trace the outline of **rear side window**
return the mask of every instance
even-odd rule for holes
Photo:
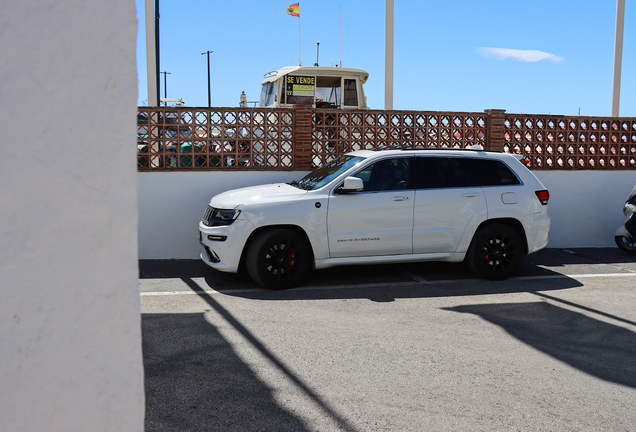
[[[498,160],[484,159],[466,159],[470,170],[470,186],[492,186],[513,185],[520,184],[520,181],[507,165]]]
[[[462,187],[466,187],[469,185],[468,176],[468,171],[465,158],[447,157],[415,157],[416,165],[415,184],[417,189],[445,188]]]

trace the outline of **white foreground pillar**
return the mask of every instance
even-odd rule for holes
[[[137,20],[134,0],[22,0],[1,3],[0,21],[0,103],[2,163],[0,170],[0,355],[0,431],[5,432],[139,432],[144,430],[144,391],[141,340],[137,240],[136,135],[137,91],[136,52]]]

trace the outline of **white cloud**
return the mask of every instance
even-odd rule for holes
[[[498,48],[480,47],[479,50],[484,56],[490,57],[494,57],[499,60],[510,58],[525,62],[537,62],[543,60],[548,60],[557,63],[561,63],[564,59],[555,55],[541,51],[535,50],[524,50],[512,49]]]

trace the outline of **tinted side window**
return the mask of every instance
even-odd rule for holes
[[[415,159],[416,163],[415,185],[417,189],[468,187],[468,173],[465,158],[447,157],[418,157]]]
[[[479,159],[468,159],[467,161],[470,167],[470,186],[490,186],[509,185],[520,184],[520,182],[516,175],[511,171],[509,167],[502,162],[497,160]]]
[[[354,176],[363,180],[365,192],[378,191],[403,190],[409,188],[409,158],[392,158],[378,161],[359,172]]]

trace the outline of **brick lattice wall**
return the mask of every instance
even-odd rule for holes
[[[359,111],[314,108],[310,106],[296,106],[292,108],[200,108],[180,107],[138,108],[138,171],[275,170],[309,170],[329,162],[340,155],[355,150],[393,148],[466,148],[477,144],[488,150],[501,151],[524,155],[527,166],[536,170],[613,170],[636,169],[636,118],[606,118],[508,114],[504,110],[492,109],[479,113],[367,110]]]

